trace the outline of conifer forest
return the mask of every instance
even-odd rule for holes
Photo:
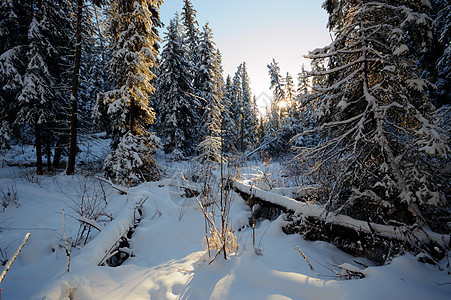
[[[293,0],[236,2],[227,2],[201,0],[0,0],[0,271],[0,299],[348,299],[451,299],[451,2],[447,0],[299,0],[299,19],[306,18],[307,6],[328,14],[323,23],[329,41],[298,55],[307,61],[290,74],[280,62],[282,54],[273,52],[272,59],[260,61],[269,95],[255,89],[254,66],[243,58],[230,75],[230,56],[216,44],[216,27],[230,35],[245,34],[247,28],[237,28],[234,12],[248,9],[248,5],[265,7],[275,14],[264,16],[265,23],[277,25],[277,5],[289,10]],[[206,12],[208,7],[230,18],[227,27]],[[162,10],[177,7],[166,22]],[[274,38],[272,30],[267,32],[268,44]],[[232,45],[239,54],[244,44]]]

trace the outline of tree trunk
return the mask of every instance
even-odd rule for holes
[[[52,169],[51,160],[51,145],[50,138],[48,135],[46,138],[46,147],[47,165],[47,171],[50,173]]]
[[[78,98],[78,88],[79,74],[81,62],[81,34],[82,20],[83,0],[77,0],[77,13],[76,36],[76,43],[75,62],[72,81],[71,104],[71,125],[70,132],[71,136],[67,170],[65,174],[70,175],[74,174],[75,169],[75,165],[77,150],[77,134],[78,112],[77,104]]]
[[[55,150],[53,163],[53,167],[54,169],[58,169],[60,166],[61,157],[62,153],[62,137],[61,137],[57,140]]]
[[[37,171],[36,171],[38,175],[43,175],[42,153],[41,148],[42,150],[41,134],[40,130],[40,126],[41,125],[37,124],[35,126],[35,134],[36,142],[35,140],[36,148],[36,152],[37,160],[36,164],[37,168]]]

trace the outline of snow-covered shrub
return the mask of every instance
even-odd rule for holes
[[[10,205],[14,205],[17,207],[19,206],[19,202],[18,204],[19,199],[17,194],[17,190],[15,184],[11,184],[5,188],[4,187],[0,187],[0,196],[1,204],[3,208],[3,210]]]
[[[77,246],[81,244],[86,244],[89,239],[92,228],[94,228],[100,231],[101,227],[100,223],[111,221],[112,218],[106,211],[108,203],[108,196],[103,184],[102,181],[94,177],[88,176],[81,176],[76,177],[72,187],[76,195],[74,198],[66,194],[66,195],[71,201],[70,207],[75,216],[73,216],[80,224],[77,236],[75,237],[75,241],[72,242],[72,246]]]
[[[105,161],[105,170],[107,175],[118,184],[129,186],[134,186],[145,181],[152,181],[157,180],[160,176],[160,172],[157,167],[155,160],[151,155],[152,151],[158,147],[159,139],[152,134],[137,136],[130,133],[127,133],[120,139],[116,149],[111,152],[107,157]]]
[[[19,175],[24,182],[32,183],[40,185],[41,180],[41,176],[38,175],[34,169],[26,167],[24,167],[20,169]]]

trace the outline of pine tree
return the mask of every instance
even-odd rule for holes
[[[317,130],[322,134],[321,144],[311,149],[303,149],[299,157],[306,163],[315,162],[311,169],[313,174],[320,175],[325,186],[327,205],[329,209],[346,214],[361,220],[384,223],[393,220],[409,225],[429,226],[436,230],[444,226],[437,221],[446,202],[442,185],[447,176],[441,172],[442,164],[449,159],[448,136],[430,122],[432,107],[426,93],[428,83],[419,76],[417,49],[428,46],[430,34],[430,21],[425,13],[428,8],[423,1],[381,1],[375,2],[342,0],[338,1],[327,0],[323,5],[329,13],[329,28],[336,33],[335,40],[330,46],[313,51],[309,56],[318,63],[326,59],[330,62],[326,71],[314,71],[316,78],[327,78],[323,86],[314,86],[321,104],[316,113],[319,122]]]
[[[125,0],[112,1],[110,16],[110,30],[112,49],[112,56],[110,64],[111,79],[115,86],[113,90],[107,92],[98,99],[109,106],[107,111],[110,121],[110,130],[113,136],[112,147],[113,151],[105,162],[105,168],[107,173],[121,183],[126,184],[136,184],[136,172],[135,167],[139,169],[148,168],[155,169],[156,167],[153,160],[143,158],[148,156],[151,149],[145,150],[146,147],[153,148],[152,143],[154,139],[149,136],[145,126],[153,123],[155,116],[154,112],[149,105],[149,97],[155,91],[151,83],[155,76],[151,69],[155,65],[157,55],[155,45],[159,38],[155,33],[151,10],[159,8],[163,1],[156,0],[141,0],[132,2]],[[141,157],[141,161],[149,163],[151,165],[137,165],[129,164],[125,167],[130,167],[127,172],[122,171],[118,175],[118,168],[119,157],[137,157]],[[156,171],[143,172],[144,176],[140,176],[139,180],[155,179]],[[130,140],[133,135],[135,147],[128,147],[123,144]],[[127,155],[120,151],[131,151]],[[128,173],[131,177],[125,177]]]
[[[162,51],[161,74],[158,80],[158,93],[160,98],[159,109],[160,107],[159,122],[160,132],[164,142],[164,149],[166,153],[173,153],[175,158],[182,158],[192,153],[195,142],[195,136],[194,127],[197,118],[195,114],[200,104],[197,98],[193,97],[192,77],[190,66],[188,51],[182,33],[178,14],[176,17],[170,21],[166,38],[166,43]]]

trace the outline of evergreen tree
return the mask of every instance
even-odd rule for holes
[[[194,8],[190,0],[184,0],[184,4],[182,10],[181,19],[183,24],[189,56],[190,66],[190,71],[193,78],[193,88],[197,96],[197,92],[203,87],[199,86],[200,82],[196,79],[199,73],[199,65],[200,55],[199,57],[200,36],[199,25],[196,19],[197,12]],[[201,109],[198,109],[197,113],[200,117],[202,113]],[[202,123],[201,118],[197,122]]]
[[[176,17],[170,21],[166,38],[166,43],[163,49],[161,67],[161,74],[158,80],[158,92],[160,99],[160,104],[159,125],[164,144],[164,149],[166,153],[173,153],[176,158],[182,158],[192,153],[192,148],[195,143],[195,135],[194,128],[197,117],[195,116],[197,108],[201,106],[197,98],[193,97],[192,76],[190,66],[188,51],[182,34],[178,14]]]
[[[26,47],[23,46],[27,44],[28,29],[31,22],[31,6],[26,0],[20,0],[16,1],[0,1],[0,87],[0,126],[0,151],[9,147],[10,140],[13,138],[13,130],[18,108],[16,101],[22,87],[22,79],[26,65]]]
[[[287,71],[287,74],[285,80],[285,90],[287,105],[293,107],[296,96],[296,94],[293,77]]]
[[[199,34],[198,23],[196,19],[196,15],[197,11],[194,8],[190,0],[184,0],[184,5],[182,9],[182,13],[181,15],[183,24],[185,29],[185,33],[187,38],[187,46],[189,50],[189,54],[193,75],[197,74],[197,68],[196,70],[198,58]]]
[[[301,67],[301,71],[298,75],[297,79],[298,79],[297,93],[300,98],[304,98],[308,95],[309,81],[307,72],[305,69],[304,63]]]
[[[199,59],[197,66],[198,74],[195,81],[195,86],[199,88],[196,92],[199,99],[201,99],[202,108],[201,112],[202,122],[200,128],[200,138],[202,141],[203,138],[212,134],[212,127],[214,132],[220,132],[220,116],[222,109],[221,99],[222,93],[218,87],[218,74],[222,71],[218,70],[217,55],[214,45],[212,32],[207,23],[203,28],[200,36],[199,51],[198,53]]]
[[[136,184],[136,170],[132,164],[128,164],[128,172],[121,171],[118,175],[118,157],[148,157],[150,149],[146,153],[137,151],[145,151],[146,147],[154,148],[151,144],[155,139],[149,137],[146,126],[153,123],[155,116],[154,112],[149,105],[149,97],[155,91],[151,83],[155,76],[151,69],[155,65],[157,55],[155,45],[159,38],[155,33],[151,10],[157,10],[163,2],[158,0],[140,0],[132,2],[125,0],[112,1],[109,19],[111,25],[110,30],[112,50],[112,56],[110,64],[111,79],[116,88],[107,92],[98,99],[109,106],[107,112],[110,122],[110,130],[113,136],[112,147],[113,151],[105,162],[105,168],[107,173],[121,183],[128,184]],[[139,180],[155,179],[156,171],[143,172],[144,176],[140,176]],[[137,168],[156,169],[155,163],[150,159],[141,159],[151,164],[151,166],[143,165],[138,165]],[[122,144],[130,140],[133,135],[135,144],[140,147],[128,147]],[[125,154],[120,151],[131,151]],[[130,177],[123,177],[130,173]]]
[[[16,121],[16,125],[28,125],[34,129],[37,160],[37,174],[43,174],[42,157],[42,147],[45,143],[48,165],[50,169],[51,135],[52,127],[60,126],[65,117],[60,113],[66,110],[67,104],[65,90],[66,83],[61,81],[64,77],[65,60],[69,54],[64,52],[65,46],[70,45],[68,11],[59,3],[53,0],[40,1],[31,22],[28,33],[28,48],[27,55],[28,63],[23,80],[23,86],[18,98],[19,110]],[[55,27],[61,29],[56,32]],[[41,138],[45,136],[45,141]]]
[[[285,83],[283,78],[280,73],[280,68],[274,58],[271,63],[267,65],[270,77],[270,89],[272,89],[273,90],[274,100],[277,105],[280,105],[281,102],[285,101],[286,96],[285,93]]]
[[[250,79],[247,70],[246,64],[247,63],[243,62],[240,69],[241,71],[241,95],[242,97],[240,103],[241,110],[240,139],[238,148],[242,153],[248,150],[256,144],[256,128],[257,130],[256,118],[251,91],[250,84]]]
[[[235,146],[235,142],[236,136],[235,134],[237,126],[233,117],[232,116],[232,112],[234,108],[232,104],[232,80],[230,75],[227,75],[224,91],[223,104],[224,108],[223,117],[223,131],[224,129],[223,136],[223,148],[225,152],[232,152],[236,151]]]
[[[273,61],[267,66],[270,77],[271,88],[273,91],[273,100],[270,109],[270,115],[266,127],[266,135],[263,142],[265,146],[263,148],[273,155],[278,155],[289,150],[291,138],[297,134],[300,133],[301,129],[299,122],[298,106],[294,83],[292,76],[288,72],[286,78],[283,78],[280,73],[280,68],[274,58]]]
[[[436,77],[434,81],[435,82],[436,90],[435,101],[438,106],[451,103],[451,25],[451,5],[444,3],[447,1],[434,1],[434,7],[436,12],[434,36],[438,43],[434,43],[435,47],[437,47],[436,52],[437,59],[433,61],[433,66],[435,67]]]
[[[78,143],[77,141],[78,127],[79,119],[78,121],[79,111],[78,105],[79,99],[79,92],[80,70],[82,66],[83,47],[83,43],[89,40],[93,33],[86,40],[86,32],[90,33],[91,24],[89,21],[92,16],[86,5],[84,0],[77,0],[75,16],[75,41],[76,39],[75,48],[74,63],[72,75],[71,93],[70,97],[71,101],[70,137],[70,142],[68,160],[66,174],[70,175],[74,174]],[[92,3],[99,5],[105,1],[103,0],[91,0]]]
[[[240,140],[242,124],[241,117],[242,117],[241,108],[242,94],[241,65],[239,65],[232,79],[229,94],[229,100],[230,104],[229,113],[232,121],[235,126],[230,130],[229,138],[229,142],[232,147],[232,151],[238,151],[240,148]]]
[[[311,149],[305,149],[298,157],[307,162],[316,161],[310,171],[321,176],[325,189],[328,208],[362,220],[383,223],[394,220],[409,225],[431,226],[434,230],[443,230],[443,224],[438,221],[446,202],[443,187],[447,177],[440,170],[449,158],[448,136],[430,122],[432,107],[426,93],[428,83],[419,76],[417,48],[425,47],[430,43],[429,19],[424,17],[428,8],[424,1],[382,1],[374,2],[342,0],[338,1],[327,0],[323,5],[329,13],[329,28],[336,33],[335,40],[330,46],[313,51],[309,57],[317,61],[329,60],[327,71],[313,71],[317,78],[327,78],[323,86],[314,86],[321,104],[316,113],[319,122],[317,130],[321,133],[321,144]]]
[[[299,123],[300,120],[299,109],[298,97],[296,95],[296,91],[293,78],[287,71],[287,74],[285,80],[285,85],[286,103],[286,107],[288,122],[290,126],[294,126],[295,123]]]

